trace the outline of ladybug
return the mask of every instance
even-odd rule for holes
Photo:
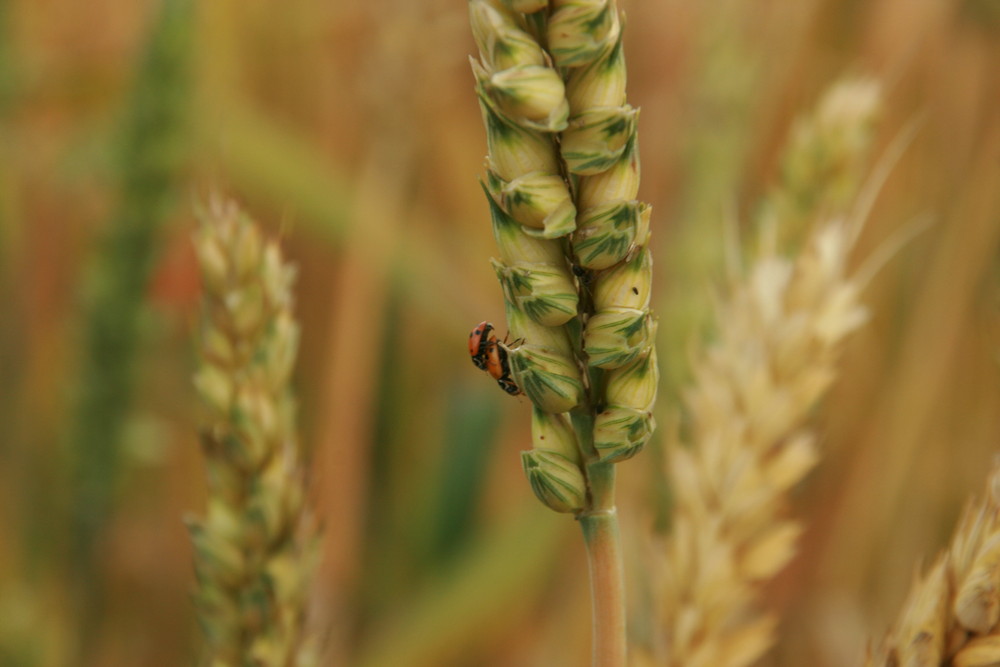
[[[470,334],[468,343],[469,351],[473,362],[476,367],[482,370],[486,370],[488,365],[488,357],[490,347],[495,346],[496,340],[492,333],[495,328],[488,322],[484,321],[477,325]]]
[[[517,395],[522,392],[512,378],[508,360],[508,353],[504,345],[494,339],[489,347],[487,355],[487,365],[485,370],[495,379],[500,387],[507,393],[511,395]]]
[[[514,381],[507,374],[497,380],[498,385],[507,393],[512,396],[516,396],[523,393]]]
[[[475,365],[486,372],[497,381],[498,385],[509,395],[518,395],[522,393],[520,389],[512,379],[508,359],[508,352],[505,345],[496,339],[493,333],[493,326],[487,322],[482,322],[471,333],[469,339],[469,352]]]

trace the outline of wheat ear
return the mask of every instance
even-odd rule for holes
[[[284,261],[277,243],[265,241],[258,227],[233,204],[214,199],[202,213],[195,243],[203,278],[203,320],[199,342],[201,365],[194,380],[207,413],[201,435],[208,475],[208,505],[206,517],[188,522],[195,549],[198,589],[196,597],[212,665],[259,665],[278,666],[312,664],[311,647],[303,638],[304,602],[315,555],[313,523],[305,507],[303,471],[295,427],[294,402],[288,386],[297,351],[299,328],[291,313],[294,269]]]
[[[593,598],[594,664],[606,667],[624,666],[626,653],[623,573],[614,494],[614,465],[635,455],[650,438],[654,424],[651,412],[656,395],[658,376],[654,346],[655,324],[649,312],[652,261],[648,247],[650,206],[636,200],[639,178],[635,109],[626,104],[621,15],[614,0],[469,0],[470,18],[480,57],[472,63],[488,141],[486,191],[500,257],[492,261],[504,294],[512,344],[496,343],[509,364],[512,378],[499,378],[504,389],[524,392],[533,403],[533,448],[522,455],[523,468],[537,497],[553,510],[574,514],[580,521],[588,550]]]
[[[831,182],[829,172],[803,197],[805,174],[825,173],[815,158],[845,148],[841,136],[871,121],[879,98],[866,82],[834,87],[811,118],[800,123],[786,152],[785,164],[801,165],[785,173],[782,183],[768,200],[759,250],[746,275],[734,267],[732,283],[717,309],[718,337],[694,362],[694,384],[683,400],[690,422],[690,447],[673,447],[669,453],[669,474],[676,500],[672,538],[668,541],[661,614],[666,628],[665,654],[657,657],[655,663],[689,667],[737,667],[751,664],[771,645],[775,619],[759,609],[761,585],[783,568],[792,556],[800,527],[786,516],[787,492],[812,468],[818,457],[815,436],[806,425],[808,414],[836,377],[836,363],[843,340],[867,319],[859,299],[859,278],[848,270],[848,259],[855,237],[855,221],[845,217],[828,218],[831,209],[801,203],[832,201],[820,190]],[[807,211],[814,221],[796,258],[781,254],[778,241]],[[797,203],[794,216],[782,214],[791,202]],[[847,104],[844,98],[853,94],[856,104]]]
[[[869,653],[865,663],[869,667],[983,667],[1000,664],[1000,464],[995,463],[987,482],[983,498],[970,504],[963,514],[951,543],[945,552],[940,554],[928,572],[915,581],[895,626],[877,649]]]

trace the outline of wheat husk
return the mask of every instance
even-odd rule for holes
[[[865,663],[867,667],[925,666],[932,667],[983,667],[1000,664],[1000,511],[1000,462],[996,462],[988,479],[984,495],[966,508],[950,544],[925,574],[916,578],[896,623],[876,648],[870,651]]]

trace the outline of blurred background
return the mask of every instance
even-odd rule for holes
[[[454,0],[140,0],[0,0],[0,665],[191,665],[201,641],[192,603],[192,552],[183,517],[204,510],[204,482],[192,385],[199,282],[192,249],[193,205],[215,189],[232,194],[276,237],[299,268],[297,312],[304,330],[296,381],[303,441],[312,458],[312,493],[325,524],[324,555],[311,612],[327,648],[327,664],[363,666],[576,666],[589,663],[589,604],[583,548],[573,521],[536,503],[521,473],[518,451],[529,446],[529,402],[507,397],[466,359],[467,332],[482,319],[503,322],[501,295],[488,261],[495,249],[479,184],[486,147],[467,59],[473,52],[464,3]],[[749,225],[776,173],[780,151],[796,116],[811,109],[824,89],[846,72],[881,78],[886,99],[874,155],[914,119],[918,132],[884,187],[857,252],[858,263],[904,226],[926,217],[931,225],[887,264],[864,294],[873,321],[849,342],[833,394],[815,413],[826,456],[794,499],[807,528],[798,560],[769,591],[769,603],[783,612],[782,639],[765,664],[851,665],[892,621],[915,570],[946,542],[964,500],[978,491],[1000,443],[1000,7],[996,0],[659,0],[624,0],[630,103],[641,108],[642,198],[654,205],[655,309],[660,316],[661,424],[669,421],[722,272],[722,220],[734,213]],[[636,628],[651,594],[639,573],[656,565],[639,546],[666,508],[660,437],[645,455],[622,466],[621,500]]]

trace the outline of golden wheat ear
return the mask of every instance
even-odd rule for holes
[[[759,243],[745,271],[734,263],[730,284],[718,303],[716,337],[695,359],[693,384],[684,396],[689,446],[670,447],[668,474],[675,500],[673,532],[666,545],[666,562],[657,567],[662,577],[660,614],[666,635],[657,663],[680,667],[743,667],[753,664],[773,643],[777,619],[762,608],[762,586],[788,564],[794,553],[801,527],[789,517],[788,493],[818,461],[819,453],[807,417],[837,376],[837,362],[845,339],[865,322],[868,314],[860,301],[861,279],[848,263],[858,226],[848,213],[852,200],[840,188],[862,183],[856,174],[838,174],[835,169],[857,169],[868,143],[844,138],[869,137],[868,129],[878,109],[877,87],[863,81],[839,83],[821,100],[815,112],[797,123],[784,157],[782,178],[764,205]],[[823,156],[840,155],[829,165]]]
[[[929,667],[983,667],[1000,664],[1000,461],[997,461],[988,477],[983,497],[970,503],[964,512],[949,546],[936,560],[927,573],[916,579],[894,626],[878,647],[870,651],[865,663],[869,667],[893,667],[899,665],[917,665]]]

